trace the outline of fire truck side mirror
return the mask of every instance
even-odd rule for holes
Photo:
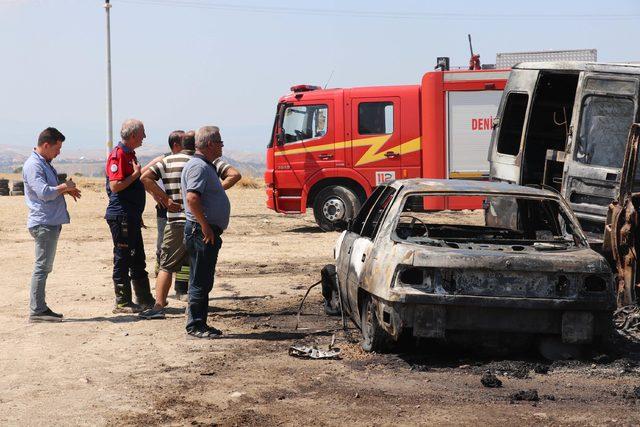
[[[492,123],[492,127],[493,129],[497,128],[500,124],[500,118],[498,117],[494,117]]]

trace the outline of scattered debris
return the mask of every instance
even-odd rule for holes
[[[540,400],[536,389],[530,389],[528,390],[521,390],[511,395],[510,396],[511,401],[527,401],[536,402]]]
[[[357,391],[354,396],[356,398],[360,398],[360,395]]]
[[[341,351],[339,348],[331,348],[328,350],[321,350],[314,346],[302,346],[292,345],[289,349],[289,355],[295,357],[301,358],[320,359],[340,359],[340,355]]]
[[[416,372],[426,372],[430,371],[430,368],[428,366],[420,364],[415,364],[411,366],[410,370]]]
[[[497,388],[502,387],[502,382],[498,379],[496,375],[491,372],[492,371],[487,370],[482,376],[481,378],[481,382],[484,387],[493,388]]]
[[[547,373],[549,368],[547,366],[545,371],[545,365],[539,363],[535,363],[523,361],[516,361],[504,360],[502,361],[494,361],[483,365],[475,370],[478,372],[488,370],[498,373],[506,377],[510,377],[520,379],[524,379],[529,378],[529,374],[531,370]]]
[[[536,364],[535,364],[533,369],[536,374],[540,374],[544,375],[548,374],[550,368],[548,365],[540,364],[542,363],[538,363]]]
[[[545,399],[551,401],[555,401],[556,399],[554,395],[548,394],[544,394],[546,395],[542,395],[542,399]]]
[[[634,387],[632,391],[626,391],[623,393],[623,397],[627,399],[640,399],[640,386],[636,386],[638,387]]]
[[[200,375],[203,376],[212,376],[216,374],[216,372],[214,371],[210,371],[206,372],[201,372]]]
[[[630,338],[640,340],[640,307],[637,305],[628,305],[617,309],[614,313],[614,325],[622,334]]]
[[[607,364],[611,362],[611,358],[606,354],[601,354],[597,356],[595,356],[592,360],[597,364]]]
[[[462,369],[469,369],[470,367],[470,365],[468,364],[465,364],[461,365],[457,368]]]
[[[230,393],[230,397],[236,399],[242,397],[245,393],[237,391]]]

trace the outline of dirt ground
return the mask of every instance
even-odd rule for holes
[[[54,267],[47,284],[47,301],[52,308],[66,315],[62,324],[28,324],[28,285],[32,269],[34,244],[25,227],[27,210],[22,197],[0,197],[0,269],[3,281],[0,291],[0,424],[5,425],[206,425],[305,425],[522,424],[589,425],[640,424],[640,385],[639,350],[629,343],[621,356],[601,356],[591,360],[551,363],[535,358],[486,359],[466,353],[448,353],[432,347],[404,350],[397,354],[366,354],[359,349],[357,330],[350,330],[351,340],[340,328],[340,320],[323,315],[319,286],[310,292],[301,320],[302,330],[294,330],[295,312],[308,286],[319,279],[320,268],[331,261],[336,233],[319,233],[310,215],[285,217],[266,210],[262,189],[231,189],[232,215],[230,229],[224,234],[216,281],[210,303],[210,323],[225,331],[222,338],[203,342],[186,340],[184,330],[184,303],[171,299],[167,320],[143,321],[134,316],[112,315],[113,293],[111,281],[112,246],[107,226],[103,218],[106,199],[101,182],[82,181],[83,197],[78,203],[68,202],[73,223],[63,228]],[[342,360],[303,360],[288,356],[288,347],[295,343],[314,343],[326,349],[336,329],[336,345],[342,349]],[[144,231],[149,268],[153,272],[156,232],[154,210],[150,201],[144,218],[149,228]],[[494,372],[504,385],[500,388],[484,388],[479,379],[486,370]],[[513,394],[532,389],[537,390],[539,401],[519,401]]]

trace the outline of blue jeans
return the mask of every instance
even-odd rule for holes
[[[215,238],[213,243],[204,243],[201,227],[198,223],[187,220],[185,226],[185,242],[190,261],[189,287],[188,290],[189,300],[187,310],[187,323],[186,327],[187,331],[204,329],[207,325],[207,321],[209,294],[213,288],[215,271],[218,254],[222,244],[221,231],[218,227],[211,225],[214,230]]]
[[[28,229],[35,241],[35,262],[30,289],[30,314],[34,315],[42,313],[49,309],[45,301],[45,286],[48,275],[52,270],[58,241],[61,229],[61,225],[49,226],[51,225],[37,225]]]

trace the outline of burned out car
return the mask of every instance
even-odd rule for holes
[[[615,306],[612,273],[605,259],[590,248],[577,220],[562,197],[553,191],[494,182],[414,179],[396,181],[377,187],[335,245],[335,265],[323,269],[323,290],[326,311],[331,314],[342,310],[362,329],[362,347],[368,351],[384,349],[401,335],[457,341],[482,340],[489,337],[533,343],[535,338],[554,339],[567,345],[595,343],[610,333],[611,314]],[[456,206],[468,206],[471,200],[479,209],[456,211]]]

